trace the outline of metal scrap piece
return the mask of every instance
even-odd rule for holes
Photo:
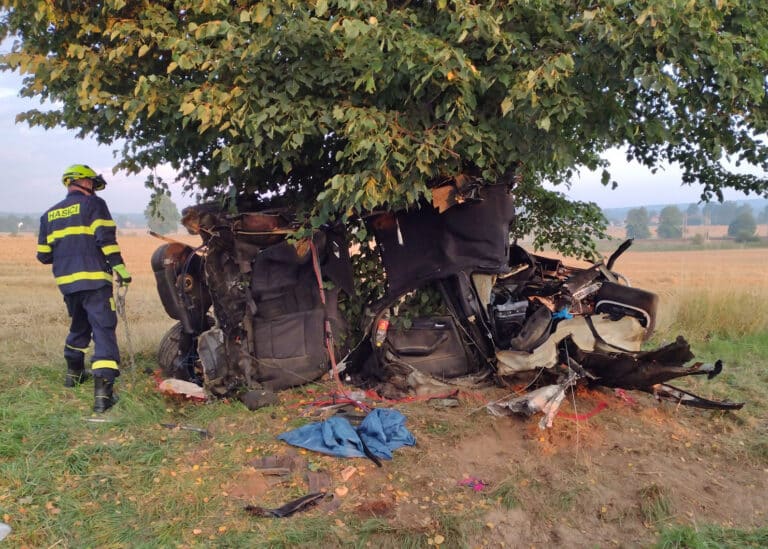
[[[705,409],[738,410],[742,408],[745,403],[738,403],[730,401],[716,401],[707,399],[667,384],[662,383],[653,386],[653,395],[659,400],[667,400],[682,405]]]
[[[259,506],[248,505],[243,509],[253,516],[262,517],[271,517],[282,518],[290,516],[298,512],[306,510],[316,505],[326,496],[326,492],[318,492],[306,495],[291,501],[278,508],[272,509]]]
[[[202,438],[213,438],[213,435],[207,430],[202,428],[190,426],[171,423],[161,423],[160,426],[170,429],[177,429],[190,431],[198,433]]]

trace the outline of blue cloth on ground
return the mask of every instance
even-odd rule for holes
[[[383,459],[392,459],[392,451],[402,446],[413,446],[416,442],[414,437],[405,426],[406,417],[398,411],[389,409],[375,409],[368,414],[356,430],[346,418],[333,417],[325,421],[306,425],[291,431],[281,434],[277,438],[295,446],[339,457],[366,457],[363,448],[363,441],[373,455]]]

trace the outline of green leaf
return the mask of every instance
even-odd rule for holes
[[[512,99],[509,97],[507,97],[502,101],[501,106],[502,116],[506,116],[509,111],[514,107],[514,103]]]
[[[41,1],[14,1],[12,17],[1,17],[5,34],[23,36],[15,50],[0,56],[0,64],[25,76],[19,92],[30,99],[48,99],[50,110],[20,113],[19,120],[44,128],[67,127],[105,143],[121,144],[120,166],[135,172],[171,164],[183,185],[211,196],[278,196],[322,222],[383,205],[397,209],[420,199],[433,179],[466,175],[488,184],[508,175],[510,165],[520,166],[520,176],[531,184],[521,196],[527,211],[519,228],[568,250],[588,251],[598,220],[589,209],[541,192],[541,182],[568,183],[579,168],[602,169],[601,153],[622,146],[650,170],[671,164],[681,166],[683,182],[701,184],[705,198],[717,198],[728,188],[768,195],[765,84],[768,67],[768,2],[631,2],[624,0],[606,3],[522,2],[313,0],[309,2],[201,0],[183,3],[188,11],[171,10],[172,2],[104,0],[102,9],[87,9],[88,2],[72,3],[72,9]],[[746,169],[734,174],[720,163],[722,158],[740,159]]]
[[[263,23],[268,16],[269,16],[270,10],[266,3],[261,2],[256,5],[254,14],[253,18],[256,23],[259,24]]]

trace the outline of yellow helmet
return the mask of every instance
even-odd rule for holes
[[[93,183],[93,190],[98,191],[103,190],[106,186],[106,182],[102,176],[97,174],[93,169],[86,165],[82,164],[76,164],[68,167],[64,172],[61,180],[65,187],[80,179],[90,179]]]

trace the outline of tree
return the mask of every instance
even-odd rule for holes
[[[683,230],[683,213],[675,206],[667,206],[661,210],[659,217],[659,224],[657,228],[657,234],[659,238],[681,238]]]
[[[162,193],[153,197],[150,203],[144,211],[144,215],[151,230],[159,234],[166,234],[174,232],[178,229],[181,218],[181,216],[175,204],[168,195]]]
[[[713,204],[711,215],[711,225],[728,225],[734,220],[738,212],[738,204],[733,201],[726,201],[720,204]]]
[[[485,183],[526,181],[516,192],[542,234],[560,248],[582,247],[567,227],[570,214],[587,237],[602,235],[605,224],[582,222],[599,218],[592,204],[570,207],[563,195],[542,190],[541,182],[569,183],[579,167],[602,170],[602,182],[616,186],[600,154],[612,147],[625,147],[628,158],[656,170],[664,161],[681,166],[685,184],[703,183],[702,199],[721,198],[724,187],[768,194],[765,177],[730,173],[719,162],[726,157],[768,170],[768,144],[760,138],[768,127],[768,108],[764,76],[768,71],[768,3],[758,0],[714,2],[602,1],[475,2],[471,0],[145,0],[136,3],[123,0],[1,0],[0,38],[19,36],[11,52],[0,56],[0,69],[18,71],[25,76],[22,95],[50,101],[52,110],[30,110],[18,118],[34,126],[72,128],[103,143],[125,143],[116,168],[133,172],[167,163],[175,169],[187,190],[199,190],[203,197],[253,197],[273,193],[311,213],[313,224],[383,206],[393,208],[412,206],[437,183],[462,176]],[[167,183],[151,176],[147,184],[160,191]],[[557,222],[544,214],[539,205],[555,212]]]
[[[702,214],[697,204],[692,203],[688,207],[686,211],[686,223],[689,225],[702,225]]]
[[[651,237],[649,226],[650,220],[649,215],[645,207],[641,207],[639,208],[634,208],[629,210],[625,221],[627,239],[628,238],[646,239]]]
[[[768,205],[766,205],[759,215],[757,221],[762,224],[768,223]]]
[[[12,214],[9,214],[0,216],[0,232],[17,233],[19,229],[18,224],[23,221],[17,216]]]
[[[749,211],[741,210],[734,220],[728,225],[728,236],[735,238],[738,241],[748,241],[754,238],[757,228],[756,221],[752,213],[750,207]]]

